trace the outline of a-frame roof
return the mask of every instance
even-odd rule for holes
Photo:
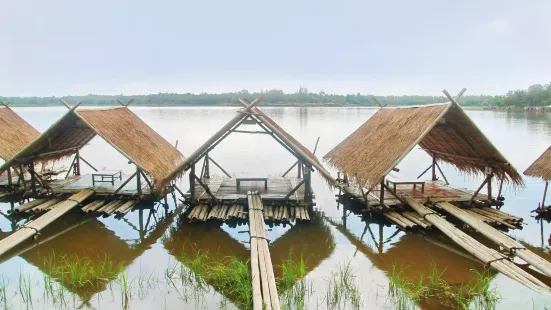
[[[0,157],[6,161],[10,159],[31,142],[41,134],[17,114],[10,108],[6,106],[0,106]]]
[[[100,136],[120,153],[153,178],[156,183],[164,179],[180,162],[184,160],[184,156],[173,146],[150,127],[126,106],[113,108],[75,110],[76,106],[71,109],[47,130],[26,146],[0,168],[2,172],[17,160],[32,158],[44,162],[61,159],[75,153],[76,149],[83,148],[96,134]]]
[[[532,163],[524,172],[525,175],[534,177],[538,177],[546,181],[551,180],[551,146],[545,152],[540,155],[537,160]]]
[[[286,147],[291,150],[296,157],[305,163],[309,164],[319,172],[321,173],[323,177],[333,184],[338,183],[322,165],[313,153],[306,147],[300,143],[273,120],[255,106],[263,100],[260,98],[251,103],[246,100],[238,100],[245,107],[237,111],[236,115],[225,125],[201,146],[177,166],[163,182],[168,182],[182,174],[195,162],[227,136],[236,128],[248,117],[252,119],[269,133],[277,140]]]
[[[429,154],[435,156],[437,160],[452,164],[461,172],[469,174],[480,174],[485,172],[485,167],[491,167],[494,174],[517,185],[523,185],[522,178],[515,169],[485,136],[457,103],[447,103],[414,107],[394,108],[383,107],[354,132],[323,157],[331,164],[340,169],[353,180],[357,175],[357,181],[368,189],[372,189],[376,185],[417,145]]]

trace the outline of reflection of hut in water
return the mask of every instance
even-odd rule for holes
[[[222,224],[218,222],[209,222],[199,225],[192,223],[182,217],[178,222],[177,226],[170,227],[168,235],[163,241],[165,247],[176,259],[185,264],[194,259],[200,254],[205,256],[209,261],[204,263],[219,262],[222,258],[234,257],[243,262],[249,261],[250,252],[244,244],[236,240],[227,232],[221,228]],[[314,213],[309,224],[291,226],[286,232],[271,243],[270,250],[275,276],[281,277],[281,265],[291,259],[295,262],[302,258],[305,264],[307,273],[314,269],[325,259],[329,257],[335,248],[335,243],[329,228],[320,215]],[[209,282],[215,289],[220,290],[215,283]],[[233,296],[225,296],[233,300]]]
[[[17,114],[10,108],[2,102],[0,102],[1,106],[0,107],[0,159],[6,161],[10,159],[28,144],[41,134]],[[0,174],[0,199],[6,195],[1,192],[6,192],[14,189],[14,177],[12,169],[7,169],[6,171]]]
[[[538,213],[538,215],[548,217],[551,213],[551,206],[545,206],[545,202],[547,194],[549,182],[551,179],[551,146],[545,152],[538,157],[524,172],[525,175],[533,177],[540,178],[545,181],[545,185],[543,193],[542,202],[538,204],[538,208],[534,211]]]
[[[442,272],[441,280],[452,286],[459,287],[475,287],[475,272],[482,273],[486,270],[482,264],[472,256],[447,240],[432,235],[410,234],[392,235],[386,238],[383,235],[383,230],[370,228],[374,223],[366,223],[365,230],[359,238],[353,234],[341,224],[333,223],[336,228],[362,253],[368,258],[375,267],[391,277],[394,268],[403,272],[402,276],[413,283],[419,283],[420,277],[427,277],[435,266],[437,271]],[[434,309],[440,302],[439,298],[433,299],[429,298],[421,302],[418,306],[425,309]],[[375,248],[370,247],[363,241],[364,237],[372,239]],[[385,252],[383,249],[382,243],[389,243]],[[492,278],[497,273],[491,272]]]
[[[0,168],[0,172],[16,167],[26,166],[30,174],[30,179],[16,180],[24,183],[26,190],[35,197],[42,193],[41,188],[58,193],[74,194],[84,189],[93,189],[96,195],[114,195],[134,197],[138,196],[142,199],[150,199],[164,193],[167,189],[162,180],[184,159],[183,155],[172,145],[152,129],[126,106],[112,108],[92,109],[77,109],[78,103],[44,132],[9,159]],[[126,179],[120,167],[112,170],[99,170],[80,156],[80,150],[85,147],[95,136],[99,136],[136,166],[136,172]],[[72,162],[64,179],[49,180],[36,173],[36,165],[55,162],[72,157]],[[94,171],[89,174],[81,174],[81,162],[88,165]]]
[[[88,303],[92,296],[105,290],[109,282],[118,277],[118,273],[122,271],[160,239],[168,227],[173,222],[176,212],[171,212],[162,217],[153,217],[149,226],[142,227],[144,231],[139,231],[140,236],[131,245],[127,240],[123,240],[98,219],[92,217],[76,219],[70,214],[44,229],[41,238],[36,240],[42,242],[35,247],[32,241],[26,242],[11,250],[11,257],[18,255],[31,264],[35,266],[47,275],[55,279],[69,291],[79,296],[84,304]],[[95,281],[79,286],[72,285],[65,279],[61,279],[55,269],[65,265],[66,261],[77,262],[76,267],[94,269],[104,266],[106,271],[111,269],[109,273],[100,274],[104,279],[99,281]],[[106,262],[112,267],[107,268]],[[4,260],[10,258],[5,256]]]

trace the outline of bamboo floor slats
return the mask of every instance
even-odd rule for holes
[[[431,209],[423,205],[411,197],[403,196],[402,199],[408,203],[414,210],[460,246],[483,262],[485,264],[497,270],[512,279],[536,291],[544,291],[549,293],[551,289],[541,281],[517,266],[504,255],[493,249],[487,247],[462,231],[446,220],[442,216]]]
[[[36,235],[45,227],[75,207],[94,194],[94,190],[87,189],[75,194],[64,200],[56,204],[47,212],[36,219],[29,222],[12,234],[0,241],[0,255],[4,254],[11,249],[22,242]]]
[[[264,226],[264,210],[261,197],[256,193],[248,192],[249,214],[249,230],[251,238],[251,268],[252,282],[253,304],[253,309],[257,310],[266,309],[279,310],[280,307],[273,268]]]
[[[236,204],[230,205],[217,205],[210,207],[204,204],[194,206],[187,217],[191,221],[201,221],[216,220],[221,221],[236,220],[246,220],[248,216],[244,206]],[[264,220],[268,222],[272,221],[281,222],[310,221],[310,217],[306,206],[297,205],[299,206],[264,206]]]
[[[489,225],[479,218],[447,202],[442,202],[437,204],[437,206],[465,223],[485,236],[492,241],[508,250],[512,254],[517,256],[525,261],[546,275],[551,277],[551,263],[532,252],[518,242]]]

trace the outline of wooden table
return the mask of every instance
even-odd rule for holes
[[[240,182],[245,181],[263,181],[264,183],[264,187],[266,191],[267,189],[268,178],[252,178],[244,177],[242,178],[236,178],[236,184],[237,190],[239,190],[240,184]]]
[[[413,185],[413,192],[417,191],[416,190],[417,185],[421,185],[421,193],[424,193],[425,182],[423,181],[418,181],[398,180],[392,180],[386,179],[386,183],[390,188],[391,184],[395,193],[396,193],[396,186],[399,185]]]
[[[120,170],[100,170],[102,171],[97,171],[92,173],[92,180],[93,186],[94,186],[96,182],[108,182],[112,184],[114,187],[114,183],[116,179],[118,179],[122,181],[122,171]],[[96,178],[100,178],[101,179],[96,179]]]

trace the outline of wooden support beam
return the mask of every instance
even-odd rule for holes
[[[474,193],[469,202],[469,204],[472,204],[473,201],[483,187],[485,186],[488,181],[488,176],[486,176],[486,178],[484,180]]]
[[[255,134],[272,134],[271,132],[261,131],[250,131],[242,130],[238,130],[234,129],[236,130],[230,130],[230,132],[234,133],[238,133]]]
[[[205,158],[205,169],[203,177],[205,179],[210,179],[210,170],[209,157],[208,153],[206,153]]]
[[[432,170],[432,181],[436,181],[437,180],[436,173],[436,155],[433,151],[432,156],[432,166],[431,164]]]
[[[137,171],[133,174],[125,181],[114,191],[112,195],[115,195],[127,185],[138,173],[138,171]]]
[[[383,177],[380,184],[380,194],[379,198],[380,204],[382,206],[386,205],[384,203],[385,196],[384,194],[385,188],[385,178]]]
[[[190,169],[189,176],[190,190],[189,188],[190,196],[190,202],[191,200],[192,204],[195,199],[195,164],[192,164]]]
[[[309,169],[305,169],[304,172],[305,187],[304,190],[304,201],[310,201],[312,196],[311,179],[311,172]]]
[[[33,195],[35,198],[37,194],[36,185],[36,177],[34,171],[34,162],[29,165],[29,169],[31,176],[31,186]]]
[[[487,188],[487,192],[488,200],[492,200],[492,184],[493,174],[489,174],[488,177]]]
[[[77,161],[76,156],[75,154],[75,158],[74,156],[73,160],[70,165],[65,176],[65,179],[68,178],[69,175],[73,169],[73,168],[75,164],[76,159]]]
[[[75,175],[79,176],[81,175],[80,164],[80,156],[79,149],[76,149],[75,162],[74,168],[75,170]]]
[[[545,181],[545,186],[543,195],[541,204],[541,208],[543,209],[545,205],[546,196],[548,188],[548,181]]]
[[[141,170],[140,171],[140,172],[144,179],[148,185],[150,189],[150,192],[153,192],[154,188],[151,182],[145,173]]]
[[[137,168],[135,175],[136,175],[137,189],[138,198],[139,200],[142,196],[142,189],[141,178],[142,172],[140,168]]]
[[[97,169],[86,160],[83,157],[79,156],[79,159],[83,161],[85,163],[92,169],[95,171],[98,171],[98,169]]]
[[[211,162],[217,167],[229,178],[231,178],[231,175],[224,169],[214,160],[210,157],[209,158],[210,162]]]
[[[299,162],[298,160],[286,171],[285,172],[282,176],[283,177],[284,177],[296,166]]]
[[[436,160],[435,163],[435,164],[438,169],[440,173],[444,179],[446,183],[447,184],[449,185],[450,184],[447,179],[445,175],[441,169],[438,163],[437,162]]]
[[[8,185],[12,185],[12,181],[13,183],[12,178],[11,167],[8,167],[7,171],[8,181]]]
[[[287,199],[299,189],[301,185],[302,186],[305,182],[305,180],[303,179],[285,196],[285,199]]]
[[[302,166],[303,166],[302,162],[299,161],[297,169],[298,169],[297,174],[297,178],[300,178],[298,179],[302,178]]]
[[[195,179],[205,191],[212,199],[216,201],[217,200],[213,193],[210,191],[209,187],[204,184],[200,178],[195,175],[193,175]]]
[[[419,179],[427,172],[432,168],[432,165],[431,165],[423,171],[417,178],[418,179]]]

